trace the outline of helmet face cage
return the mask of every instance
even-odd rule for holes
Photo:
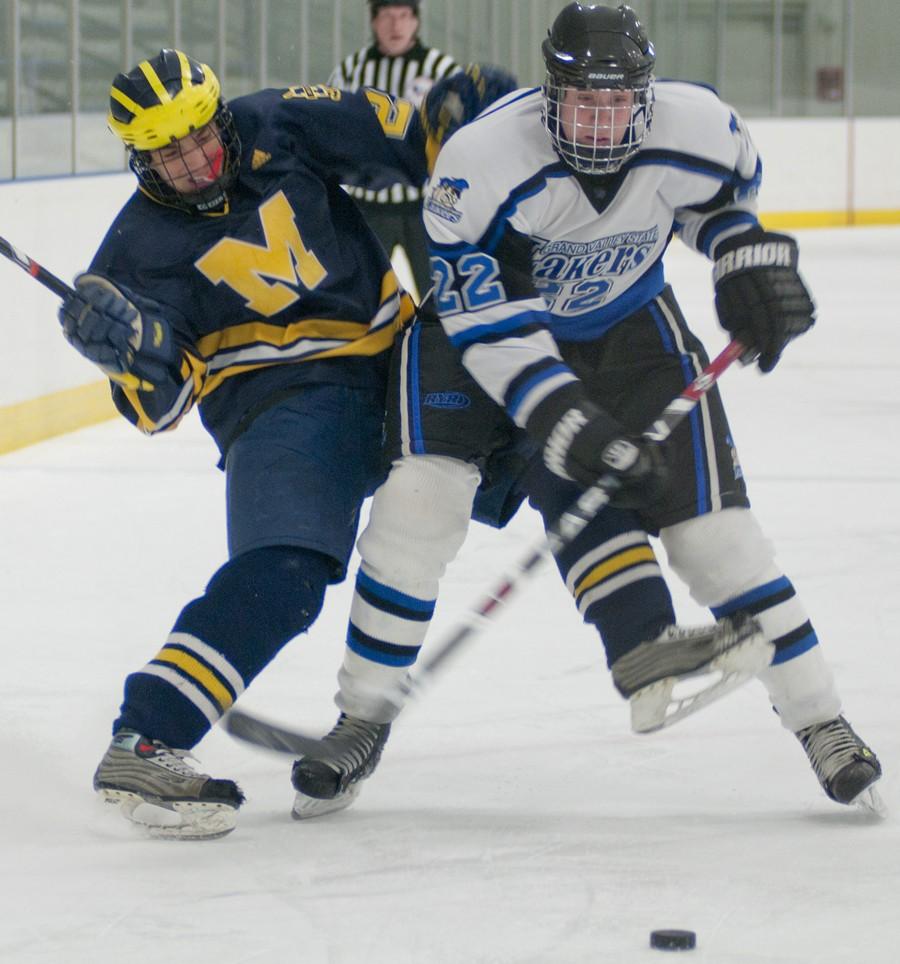
[[[580,173],[601,175],[614,173],[638,151],[650,126],[653,104],[652,76],[641,87],[588,87],[562,82],[549,71],[544,86],[544,122],[554,147],[568,167]],[[622,92],[631,92],[629,104],[616,104]],[[586,91],[594,95],[594,103],[579,97]]]
[[[210,122],[199,130],[198,134],[208,129],[212,136],[199,142],[192,140],[185,152],[185,138],[175,139],[163,149],[141,150],[129,146],[129,164],[145,193],[163,204],[192,213],[202,213],[220,208],[227,200],[228,191],[236,181],[240,162],[240,143],[231,112],[225,103],[220,101],[215,114]],[[211,184],[193,192],[181,192],[172,185],[181,173],[190,167],[196,167],[197,159],[217,176]],[[187,152],[193,152],[194,164],[190,166],[186,157]],[[166,155],[173,150],[178,152],[167,164]]]
[[[614,8],[576,0],[563,9],[552,25],[542,46],[547,73],[544,89],[544,122],[553,145],[565,163],[577,172],[602,175],[614,173],[639,150],[652,120],[655,51],[634,11],[624,5]]]

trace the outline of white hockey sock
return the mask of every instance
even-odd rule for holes
[[[820,645],[816,645],[797,656],[784,662],[773,664],[759,674],[759,678],[767,688],[770,700],[778,713],[783,726],[794,733],[807,726],[837,717],[841,712],[841,701],[837,693],[833,676],[823,657]]]
[[[396,461],[388,478],[375,494],[368,525],[357,544],[362,560],[358,573],[336,703],[344,712],[375,722],[388,722],[399,713],[400,706],[385,705],[385,696],[395,693],[417,656],[432,618],[440,578],[463,544],[480,475],[476,466],[442,456],[408,456]]]
[[[695,601],[712,609],[717,618],[738,610],[750,612],[756,616],[765,634],[778,648],[773,664],[759,675],[784,726],[793,732],[808,725],[838,716],[841,706],[832,674],[824,659],[814,630],[792,585],[775,563],[772,548],[750,510],[734,508],[698,517],[663,530],[661,537],[673,569],[686,582]]]

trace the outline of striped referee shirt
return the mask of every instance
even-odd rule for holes
[[[434,82],[460,70],[460,66],[449,56],[434,48],[425,47],[417,40],[411,49],[398,57],[381,54],[374,43],[348,56],[335,68],[328,82],[330,86],[352,91],[362,87],[372,87],[411,101],[418,106]],[[359,188],[351,188],[351,194],[356,198],[370,202],[387,203],[421,201],[422,191],[402,184],[396,184],[376,192]]]

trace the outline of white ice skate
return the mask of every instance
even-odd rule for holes
[[[722,619],[709,626],[691,627],[669,626],[655,639],[642,643],[613,664],[612,673],[615,685],[630,701],[632,729],[638,733],[648,733],[670,726],[726,695],[753,677],[770,664],[775,646],[764,637],[757,621],[749,616],[736,619]]]
[[[189,754],[182,750],[174,750],[155,740],[149,740],[132,730],[121,730],[114,737],[94,775],[94,788],[106,802],[118,806],[123,816],[153,837],[169,839],[214,839],[230,833],[235,828],[237,811],[245,796],[234,781],[214,779],[195,770],[188,761]]]

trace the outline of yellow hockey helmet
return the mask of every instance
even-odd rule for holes
[[[213,119],[219,106],[221,94],[219,81],[211,68],[174,49],[163,49],[153,58],[142,62],[129,73],[116,75],[110,91],[109,127],[130,148],[137,150],[151,150],[162,147],[199,129]]]

